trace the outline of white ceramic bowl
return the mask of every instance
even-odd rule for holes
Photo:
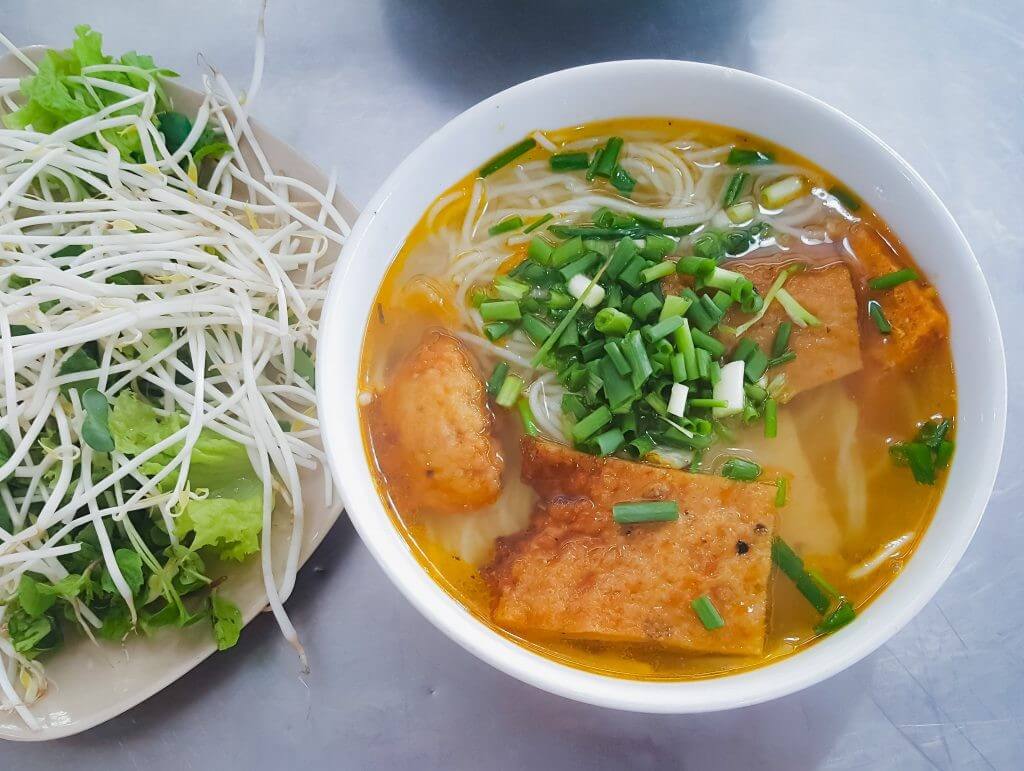
[[[421,145],[392,174],[365,209],[347,243],[332,282],[323,320],[318,355],[319,414],[330,461],[354,525],[378,562],[403,593],[431,622],[470,652],[516,678],[556,694],[602,706],[647,712],[680,713],[710,711],[757,703],[802,689],[844,669],[885,643],[929,601],[960,559],[979,523],[994,482],[1003,443],[1006,402],[1005,362],[995,310],[980,268],[954,220],[925,182],[884,143],[842,113],[807,95],[767,79],[731,69],[679,61],[628,61],[597,64],[555,73],[513,87],[462,113]],[[437,195],[487,159],[535,129],[555,128],[622,116],[679,116],[742,128],[793,149],[835,174],[885,218],[920,264],[947,303],[959,394],[958,447],[943,500],[929,529],[903,573],[851,625],[798,654],[753,671],[692,682],[641,682],[607,677],[566,667],[527,651],[484,626],[436,584],[418,564],[379,500],[364,454],[356,403],[357,375],[363,331],[380,281],[410,230]]]

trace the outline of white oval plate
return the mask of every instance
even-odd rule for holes
[[[30,730],[14,712],[0,712],[0,738],[30,741],[47,740],[72,735],[117,716],[174,682],[217,650],[207,624],[199,624],[182,630],[170,629],[148,637],[133,637],[123,644],[101,642],[98,646],[71,634],[67,646],[46,663],[50,691],[31,708],[41,723],[41,730]],[[300,564],[304,564],[342,512],[340,497],[329,507],[324,505],[322,492],[327,468],[315,472],[306,470],[300,474],[304,488],[310,491],[306,505]],[[253,128],[272,167],[322,190],[327,188],[327,177],[293,150],[253,122]],[[267,605],[258,558],[239,566],[229,566],[229,596],[238,604],[247,623]],[[177,109],[194,114],[203,99],[199,93],[171,81],[166,88]],[[283,565],[290,528],[286,518],[277,516],[272,537],[275,554]],[[0,59],[0,77],[24,76],[26,68],[10,53]],[[347,220],[353,222],[358,211],[338,192],[332,201]],[[42,56],[45,47],[23,48],[34,60]]]

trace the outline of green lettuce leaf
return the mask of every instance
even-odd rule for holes
[[[114,553],[115,561],[125,581],[128,585],[133,595],[138,595],[144,580],[142,562],[140,555],[132,549],[119,548]],[[102,589],[113,595],[117,595],[118,591],[108,570],[104,568],[100,584]]]
[[[89,88],[72,80],[86,67],[111,63],[115,60],[102,52],[102,35],[85,25],[74,28],[76,36],[70,48],[63,51],[49,50],[38,64],[38,72],[21,80],[20,86],[25,102],[18,110],[3,116],[3,123],[10,128],[21,129],[30,128],[43,133],[49,133],[92,114],[124,98],[121,94],[99,87]],[[151,79],[156,83],[157,108],[162,112],[171,106],[161,84],[161,79],[176,76],[175,72],[157,67],[150,56],[129,51],[118,60],[120,64],[134,68],[133,72],[93,72],[89,77],[146,89]],[[103,132],[104,139],[115,147],[123,157],[141,160],[141,141],[133,127],[122,129],[109,129]],[[95,149],[103,149],[100,143],[93,135],[79,139],[78,144]],[[127,109],[135,114],[142,114],[142,104]]]
[[[234,646],[238,641],[243,625],[242,616],[239,609],[234,603],[214,592],[210,598],[210,608],[212,616],[214,636],[219,650],[225,650]]]
[[[176,519],[177,535],[183,539],[189,534],[193,535],[191,549],[211,548],[222,558],[240,560],[258,551],[263,514],[263,485],[252,466],[245,447],[204,428],[191,451],[187,485],[193,492],[206,491],[205,499],[190,500]],[[162,416],[152,407],[129,392],[123,390],[115,401],[109,423],[117,451],[130,455],[137,455],[170,436],[188,423],[186,417],[178,413]],[[143,472],[152,476],[171,462],[183,444],[177,443],[143,465]],[[174,487],[177,474],[171,473],[161,482],[161,489],[168,490]]]

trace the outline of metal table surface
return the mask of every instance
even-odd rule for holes
[[[360,206],[407,152],[459,111],[512,83],[568,66],[617,58],[662,57],[708,61],[762,73],[822,98],[864,123],[910,161],[935,189],[962,225],[990,279],[1009,355],[1010,436],[994,496],[973,545],[943,590],[911,624],[875,654],[825,683],[772,703],[718,714],[672,717],[618,713],[577,704],[524,686],[466,654],[418,615],[384,576],[347,522],[341,520],[304,570],[288,607],[310,654],[312,675],[300,681],[294,656],[269,617],[256,620],[231,654],[217,655],[142,706],[86,734],[45,745],[3,745],[0,766],[6,769],[74,769],[480,768],[608,768],[689,767],[971,769],[1024,767],[1024,606],[1017,593],[1024,568],[1022,449],[1014,439],[1022,429],[1024,272],[1020,200],[1024,168],[1024,4],[1019,0],[972,2],[929,0],[834,2],[814,0],[604,2],[417,0],[271,0],[266,71],[256,113],[268,127],[324,167],[337,167],[342,189]],[[110,50],[142,49],[195,84],[205,56],[239,84],[247,83],[257,0],[159,3],[0,0],[0,29],[18,43],[66,44],[74,23],[87,22],[105,32]]]

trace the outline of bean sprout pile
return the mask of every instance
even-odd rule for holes
[[[0,78],[0,301],[0,628],[0,684],[5,709],[15,709],[30,726],[38,725],[28,706],[45,693],[46,681],[39,658],[65,621],[90,636],[119,637],[165,623],[169,612],[183,627],[200,613],[180,600],[196,586],[205,600],[213,587],[195,553],[238,559],[258,549],[268,603],[284,635],[305,661],[301,645],[282,605],[295,586],[305,511],[299,473],[322,468],[312,379],[318,317],[337,250],[350,229],[334,205],[335,179],[322,191],[272,168],[248,117],[261,83],[263,51],[262,21],[251,82],[240,97],[217,70],[203,77],[203,99],[185,134],[172,140],[162,71],[130,63],[130,57],[84,66],[65,80],[83,92],[88,114],[45,132],[34,125],[13,128],[7,119],[26,103],[25,80]],[[220,491],[195,483],[201,463],[215,468],[220,451],[254,476],[247,500],[257,500],[258,522],[236,538],[217,517],[235,504],[234,480]],[[273,575],[270,528],[274,517],[291,515],[285,569]],[[233,645],[231,624],[241,627],[234,606],[221,614],[212,602],[218,645]],[[42,67],[0,36],[31,78]],[[325,472],[322,489],[306,491],[331,505],[336,492]],[[136,415],[161,430],[146,446]],[[63,602],[64,619],[47,610],[54,597]]]

